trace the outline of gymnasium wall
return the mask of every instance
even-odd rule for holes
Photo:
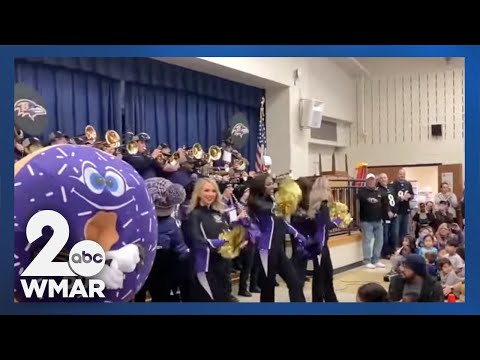
[[[357,112],[356,120],[350,130],[348,154],[352,163],[364,161],[371,165],[390,165],[442,163],[447,164],[464,163],[464,67],[441,69],[437,68],[433,72],[424,68],[417,72],[414,66],[409,73],[392,75],[384,74],[365,79],[358,79],[356,84]],[[439,137],[432,136],[430,127],[434,124],[441,124],[443,134]]]

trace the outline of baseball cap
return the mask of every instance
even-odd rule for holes
[[[370,174],[367,174],[366,178],[367,180],[371,178],[376,178],[376,176],[372,173],[368,173]]]

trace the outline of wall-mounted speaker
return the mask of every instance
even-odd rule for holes
[[[324,109],[324,103],[320,101],[311,99],[300,99],[300,128],[306,128],[317,129],[321,128]]]
[[[435,137],[441,137],[442,135],[442,125],[440,124],[435,124],[431,125],[431,135]]]

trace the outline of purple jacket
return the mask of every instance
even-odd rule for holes
[[[181,257],[185,256],[189,251],[187,245],[185,244],[183,236],[181,231],[177,225],[176,220],[170,216],[164,217],[158,217],[158,230],[157,249],[171,250],[178,254]]]
[[[252,221],[255,222],[258,227],[260,234],[258,237],[257,245],[260,250],[270,250],[274,241],[279,237],[283,237],[287,234],[292,235],[300,246],[304,246],[305,242],[305,237],[296,230],[296,229],[285,220],[274,215],[272,211],[273,207],[273,201],[268,198],[260,199],[255,203],[257,208],[255,214],[252,214]]]

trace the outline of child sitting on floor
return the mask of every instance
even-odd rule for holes
[[[435,278],[438,278],[438,271],[437,254],[433,252],[427,252],[425,256],[426,261],[427,265],[427,273],[431,276]]]
[[[367,283],[358,288],[357,292],[357,296],[356,298],[357,302],[389,302],[388,297],[388,293],[384,287],[377,283]]]
[[[434,247],[434,240],[433,236],[429,234],[425,236],[423,240],[423,244],[420,248],[418,254],[426,258],[426,254],[429,253],[434,253],[436,256],[438,253],[438,249]]]

